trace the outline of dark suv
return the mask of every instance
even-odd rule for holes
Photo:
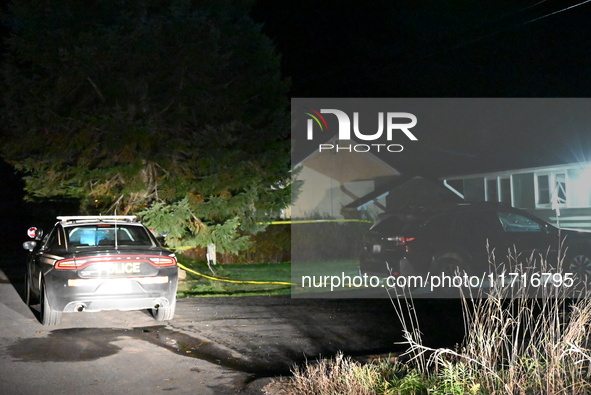
[[[503,205],[490,203],[463,203],[436,207],[416,207],[382,215],[370,229],[360,261],[360,272],[372,275],[384,276],[448,272],[459,269],[478,276],[488,271],[490,262],[512,265],[543,258],[551,267],[556,267],[559,259],[565,271],[587,276],[591,275],[591,233],[561,230],[524,211]]]
[[[162,247],[152,233],[132,216],[76,216],[72,217],[60,217],[52,230],[43,237],[34,227],[29,230],[29,235],[37,239],[23,243],[29,253],[26,267],[25,294],[27,305],[40,304],[40,321],[45,325],[58,325],[64,312],[72,312],[110,310],[132,310],[149,309],[157,320],[171,320],[175,314],[178,268],[174,253]]]

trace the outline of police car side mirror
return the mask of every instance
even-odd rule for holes
[[[23,248],[31,252],[32,251],[34,250],[37,244],[37,242],[33,240],[34,241],[28,241],[23,243]]]
[[[30,227],[27,231],[27,235],[31,238],[37,240],[41,240],[43,236],[43,229],[40,229],[36,227]]]

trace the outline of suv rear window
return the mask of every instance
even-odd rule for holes
[[[391,214],[379,219],[369,230],[381,233],[403,234],[407,231],[416,229],[419,222],[418,218],[414,216],[406,214]]]
[[[92,246],[114,246],[116,241],[118,246],[127,245],[133,245],[152,246],[152,241],[144,227],[137,226],[106,224],[100,224],[98,225],[84,225],[72,227],[67,227],[65,231],[69,246],[77,248]]]

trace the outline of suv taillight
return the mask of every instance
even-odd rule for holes
[[[387,240],[395,243],[396,246],[403,246],[412,241],[416,239],[413,237],[395,236],[391,236],[393,237],[388,237]]]

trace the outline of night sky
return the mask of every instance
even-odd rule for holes
[[[274,41],[282,59],[282,74],[291,80],[291,97],[462,98],[589,98],[591,89],[591,1],[489,0],[472,1],[408,0],[329,1],[291,0],[254,0],[251,16],[263,26],[263,31]],[[501,127],[496,121],[470,128],[468,121],[462,130],[429,130],[416,150],[392,159],[395,167],[422,175],[436,176],[527,167],[591,159],[591,126],[587,120],[591,109],[581,116],[570,111],[558,122],[541,122],[560,126],[540,129],[537,125],[520,122],[520,129]],[[533,112],[530,116],[543,118],[553,114]]]
[[[264,25],[264,32],[274,40],[282,57],[283,73],[292,80],[292,97],[454,98],[588,98],[591,87],[591,2],[569,1],[515,1],[511,0],[459,1],[311,1],[286,1],[258,0],[252,16]],[[502,114],[491,122],[471,128],[431,131],[427,142],[411,155],[392,157],[394,166],[429,176],[436,176],[529,167],[591,159],[591,100],[578,113],[566,107],[556,111],[532,110],[512,127],[505,127]],[[517,116],[506,106],[507,118]],[[555,127],[539,127],[548,123]]]
[[[292,96],[301,97],[560,97],[567,96],[588,97],[591,84],[591,2],[553,15],[549,15],[579,2],[575,1],[503,0],[455,1],[424,0],[346,1],[286,1],[258,0],[252,17],[264,24],[264,32],[274,39],[282,56],[284,73],[293,80]]]

